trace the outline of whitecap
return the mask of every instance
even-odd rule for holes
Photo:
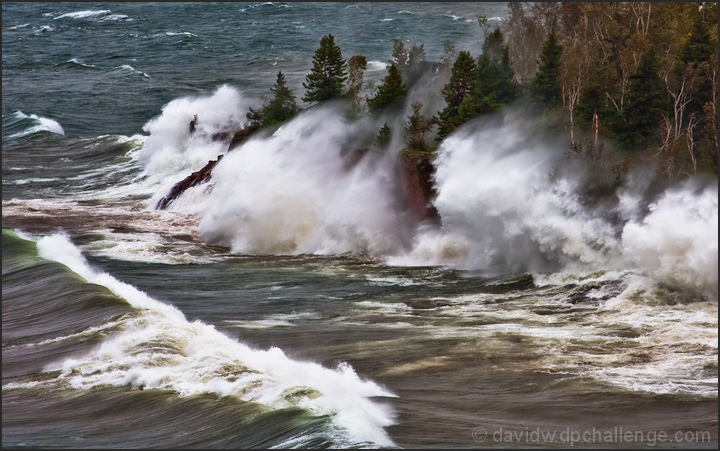
[[[60,123],[53,119],[38,116],[34,114],[27,115],[17,110],[14,114],[18,119],[31,119],[32,126],[25,130],[10,136],[10,138],[17,138],[43,131],[64,135],[65,133]]]
[[[125,70],[136,74],[140,74],[147,78],[151,78],[148,74],[142,71],[136,69],[129,65],[122,65],[117,67],[119,69]]]
[[[90,64],[87,64],[80,62],[77,58],[73,58],[64,62],[69,63],[73,63],[84,67],[91,68],[98,68],[94,65]]]
[[[129,21],[133,20],[128,16],[123,14],[113,14],[101,18],[97,21],[103,22],[108,21],[125,21],[125,20]]]
[[[46,32],[55,31],[55,27],[54,27],[50,25],[44,25],[42,26],[33,33],[36,35]]]
[[[87,10],[83,11],[79,11],[70,13],[63,14],[54,18],[54,20],[63,19],[63,18],[78,19],[92,18],[96,17],[103,16],[110,13],[110,10]]]
[[[155,389],[172,390],[182,397],[210,393],[260,403],[273,409],[302,408],[316,415],[328,415],[336,425],[355,439],[390,446],[394,444],[383,428],[395,424],[395,415],[389,407],[375,402],[372,397],[396,397],[393,393],[371,381],[361,379],[350,365],[343,363],[332,369],[310,362],[290,360],[278,347],[265,350],[254,349],[223,334],[211,326],[198,321],[189,322],[181,311],[170,305],[157,301],[138,289],[90,267],[78,248],[64,234],[55,234],[36,241],[40,257],[62,263],[89,282],[105,286],[140,311],[139,315],[123,318],[119,333],[107,339],[87,355],[73,357],[44,368],[48,372],[59,371],[57,378],[42,383],[61,384],[80,390],[104,386],[131,386],[138,389]],[[157,344],[149,347],[147,343]]]
[[[184,36],[197,37],[197,35],[189,32],[166,32],[165,35],[168,36]]]

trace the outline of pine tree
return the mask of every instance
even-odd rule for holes
[[[482,99],[492,95],[495,96],[493,100],[502,105],[506,105],[512,102],[519,96],[520,88],[514,78],[515,76],[509,61],[508,51],[507,46],[503,45],[503,35],[497,27],[494,32],[487,35],[483,45],[483,53],[477,60],[478,94],[478,98]]]
[[[249,130],[256,130],[260,128],[264,125],[264,117],[263,108],[257,109],[250,107],[249,112],[245,115],[248,120],[244,127]],[[266,98],[262,100],[266,100]]]
[[[425,150],[426,146],[425,136],[437,122],[437,118],[433,116],[428,118],[421,113],[423,104],[418,101],[411,104],[411,112],[406,123],[405,130],[405,142],[410,148],[420,150]]]
[[[342,57],[341,50],[334,42],[334,36],[330,33],[321,39],[320,46],[315,52],[313,59],[313,67],[310,74],[306,75],[306,83],[302,83],[306,91],[306,95],[301,99],[308,103],[317,102],[321,102],[337,98],[343,97],[346,92],[343,84],[347,81],[346,64]]]
[[[392,58],[388,61],[390,65],[395,65],[400,73],[406,86],[410,88],[418,81],[427,67],[426,54],[423,44],[419,44],[414,43],[408,50],[404,43],[398,39],[394,39]]]
[[[501,60],[503,56],[504,49],[502,32],[496,27],[494,31],[486,36],[482,48],[483,52],[481,53],[491,59]]]
[[[562,94],[559,79],[561,59],[563,48],[559,42],[553,30],[544,43],[540,57],[538,70],[530,86],[530,91],[536,101],[540,103],[549,109],[562,105]]]
[[[373,98],[367,99],[367,104],[370,111],[376,115],[386,110],[390,110],[395,111],[402,107],[403,102],[407,95],[407,89],[403,82],[401,74],[399,70],[395,64],[391,64],[388,69],[388,73],[379,87],[377,93]]]
[[[385,150],[391,142],[392,134],[392,130],[386,121],[381,127],[375,140],[374,145],[381,150]]]
[[[630,77],[626,103],[623,113],[624,123],[621,138],[626,144],[635,145],[640,147],[647,146],[656,130],[664,112],[667,107],[667,97],[664,84],[659,75],[659,66],[655,52],[651,50],[643,55],[639,63],[636,73]]]
[[[265,125],[270,125],[282,123],[290,119],[300,112],[300,108],[296,103],[295,97],[291,90],[286,85],[284,76],[280,70],[277,75],[277,79],[275,85],[270,90],[274,93],[274,98],[264,107]]]
[[[426,55],[424,44],[416,45],[418,44],[413,44],[408,52],[408,59],[407,66],[402,73],[405,83],[408,87],[412,88],[422,76],[427,66]]]
[[[407,49],[405,47],[403,42],[398,39],[394,39],[393,44],[393,50],[391,59],[387,62],[392,65],[394,65],[400,70],[401,74],[407,65],[409,57]]]
[[[465,51],[460,51],[452,67],[450,80],[444,87],[442,92],[447,105],[442,111],[438,113],[439,121],[439,127],[437,140],[442,140],[463,123],[463,118],[459,117],[458,108],[466,96],[473,96],[477,95],[477,76],[475,62],[469,52]]]
[[[449,107],[454,107],[458,106],[465,96],[469,94],[474,94],[476,90],[476,71],[475,62],[469,52],[465,51],[460,51],[452,68],[450,81],[444,87],[442,93]]]
[[[246,116],[248,120],[247,129],[257,129],[264,126],[280,124],[292,118],[300,112],[301,108],[297,105],[294,94],[287,86],[284,76],[280,70],[277,75],[277,79],[275,85],[269,89],[274,95],[272,101],[262,95],[263,104],[260,109],[249,108],[249,111]]]
[[[688,39],[683,46],[680,55],[680,61],[684,63],[691,63],[696,66],[703,61],[707,61],[713,53],[717,53],[717,41],[712,40],[710,35],[709,28],[705,26],[701,17],[697,17],[694,22],[693,29]]]
[[[504,65],[502,60],[489,58],[483,54],[478,59],[477,63],[478,97],[483,98],[494,94],[496,101],[503,105],[507,105],[513,101],[519,96],[520,88],[513,76],[512,69]]]

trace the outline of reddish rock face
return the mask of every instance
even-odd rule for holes
[[[220,155],[217,160],[212,160],[208,162],[206,166],[190,175],[173,186],[169,193],[158,202],[156,208],[160,210],[166,209],[168,205],[188,189],[192,187],[210,181],[212,170],[222,157],[222,155]]]
[[[401,152],[398,157],[398,169],[400,172],[403,191],[407,207],[418,222],[423,222],[428,221],[440,224],[440,216],[437,210],[431,203],[437,194],[434,184],[433,179],[435,168],[429,158],[418,160],[411,159],[409,156]]]

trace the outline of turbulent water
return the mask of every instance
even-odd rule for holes
[[[436,206],[443,224],[417,223],[402,206],[394,152],[370,156],[349,167],[343,154],[355,139],[380,126],[367,120],[347,124],[340,104],[312,108],[271,134],[257,136],[231,152],[212,136],[241,126],[249,107],[258,107],[281,69],[298,98],[320,37],[332,32],[345,57],[360,53],[368,57],[367,80],[381,81],[394,39],[425,44],[428,59],[440,60],[445,40],[478,55],[483,36],[475,16],[485,14],[493,25],[508,15],[505,3],[247,3],[3,3],[2,198],[2,289],[3,447],[509,447],[582,445],[600,447],[717,447],[718,180],[698,178],[667,187],[639,171],[607,202],[589,202],[582,194],[589,173],[563,163],[564,144],[536,136],[522,112],[510,111],[503,120],[469,124],[441,144],[436,162]],[[174,184],[220,155],[211,182],[191,188],[164,210],[154,208]],[[427,90],[439,81],[424,78],[410,97],[434,100]],[[187,126],[196,114],[199,122],[193,134]]]

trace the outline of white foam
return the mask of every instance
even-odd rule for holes
[[[197,37],[197,35],[193,33],[187,32],[166,32],[165,34],[168,36],[184,36]]]
[[[419,232],[413,253],[398,261],[420,264],[446,264],[475,269],[499,268],[505,270],[543,272],[558,265],[603,266],[607,261],[607,253],[617,248],[613,228],[601,217],[596,217],[581,205],[576,194],[579,179],[571,173],[550,177],[559,157],[558,152],[527,135],[519,122],[510,121],[505,125],[496,125],[475,130],[470,127],[447,138],[441,144],[436,162],[436,180],[438,195],[434,203],[443,221],[443,230],[429,229]]]
[[[661,198],[650,206],[650,213],[641,220],[628,223],[623,230],[623,250],[627,256],[656,278],[679,284],[697,289],[716,299],[718,295],[718,187],[716,182],[700,190],[696,189],[689,183],[664,193]]]
[[[39,35],[38,34],[51,31],[55,31],[55,27],[51,25],[44,25],[42,26],[34,32],[35,35]]]
[[[93,17],[103,16],[110,13],[110,10],[83,10],[85,11],[80,11],[69,13],[63,14],[53,18],[56,20],[65,18],[76,19],[95,18]]]
[[[85,67],[92,68],[96,68],[96,66],[91,64],[86,64],[81,62],[76,58],[72,58],[72,59],[65,61],[68,62],[69,62],[77,64]]]
[[[384,71],[387,67],[388,64],[384,62],[371,60],[372,61],[368,61],[367,66],[367,72]]]
[[[129,18],[129,16],[122,14],[110,14],[99,19],[100,22],[109,21],[131,21],[134,19]]]
[[[72,358],[48,367],[47,371],[62,371],[57,380],[77,389],[87,389],[103,385],[122,386],[130,385],[136,388],[174,390],[182,396],[211,393],[257,402],[276,409],[292,407],[304,408],[317,415],[330,415],[335,423],[357,440],[374,442],[380,445],[393,445],[383,428],[394,423],[394,415],[388,407],[374,402],[370,398],[379,396],[394,397],[392,393],[370,381],[362,380],[348,364],[342,364],[333,370],[311,362],[299,362],[288,359],[280,349],[254,350],[218,332],[213,327],[197,321],[190,324],[179,310],[149,297],[145,293],[106,274],[90,268],[78,249],[63,235],[58,234],[39,239],[38,249],[41,256],[64,264],[90,282],[105,286],[144,313],[126,318],[122,332],[105,341],[95,350],[84,357]]]
[[[133,67],[129,65],[120,65],[122,66],[118,66],[118,68],[124,70],[129,71],[133,73],[140,74],[147,78],[151,78],[148,74],[142,71],[138,70]]]
[[[163,107],[162,114],[144,125],[143,130],[149,134],[138,157],[146,175],[153,176],[160,182],[170,175],[189,175],[188,171],[196,171],[227,150],[228,142],[212,141],[212,134],[227,131],[238,130],[243,127],[247,105],[237,89],[224,84],[212,95],[208,97],[182,98],[174,100]],[[198,119],[195,133],[190,133],[189,125],[196,114]]]
[[[34,114],[27,115],[17,110],[14,115],[19,118],[24,119],[28,118],[33,120],[35,125],[25,130],[10,136],[10,138],[17,138],[43,131],[64,135],[65,133],[60,123],[53,119],[38,116]]]

